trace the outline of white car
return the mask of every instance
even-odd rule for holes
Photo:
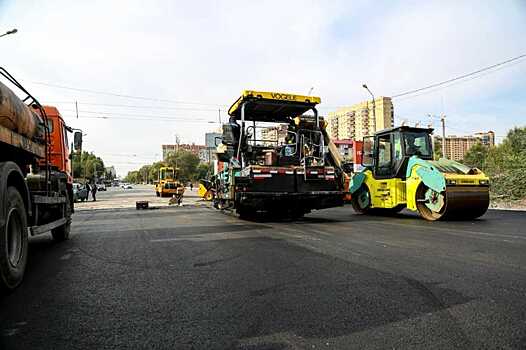
[[[133,189],[133,187],[129,184],[125,183],[120,186],[124,189]]]

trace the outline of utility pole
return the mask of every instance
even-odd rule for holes
[[[375,98],[373,94],[366,84],[363,84],[362,87],[366,89],[370,94],[372,98],[373,112],[373,129],[372,133],[373,135],[376,131],[376,118],[375,109],[376,111],[375,104]]]
[[[175,135],[175,146],[174,144],[175,152],[175,167],[177,170],[177,161],[179,153],[179,147],[180,139],[178,135],[176,133]]]
[[[77,101],[75,101],[76,115],[77,120],[79,118],[78,109],[78,105]]]
[[[442,133],[442,154],[443,158],[446,158],[446,154],[445,149],[446,151],[445,142],[445,117],[447,117],[443,114],[442,113],[441,117]]]

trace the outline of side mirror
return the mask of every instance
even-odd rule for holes
[[[80,151],[82,148],[82,132],[78,131],[77,130],[74,134],[74,150],[76,151]]]

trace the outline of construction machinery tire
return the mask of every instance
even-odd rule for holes
[[[366,185],[362,185],[356,192],[352,194],[351,204],[355,212],[361,214],[365,214],[371,211],[370,205],[371,207],[371,197],[369,189]]]
[[[156,196],[159,197],[160,197],[160,194],[157,190],[156,192]]]
[[[205,194],[204,198],[206,201],[210,201],[214,199],[214,195],[213,191],[208,190]]]
[[[21,195],[16,187],[9,186],[7,189],[4,197],[6,201],[0,207],[3,209],[1,213],[0,240],[0,292],[7,292],[12,290],[18,286],[22,281],[27,263],[28,251],[27,217],[24,202]]]
[[[66,198],[65,209],[64,213],[66,220],[67,220],[65,224],[56,228],[51,230],[51,233],[54,240],[58,242],[63,241],[69,239],[69,236],[71,228],[71,224],[72,220],[71,217],[72,213],[72,209],[67,192],[66,194]]]
[[[440,193],[435,192],[421,183],[416,193],[416,198],[417,210],[423,218],[430,221],[441,220],[471,220],[479,217],[485,214],[489,206],[489,188],[480,186],[448,186],[444,192]]]

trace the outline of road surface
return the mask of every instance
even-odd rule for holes
[[[72,238],[66,242],[54,244],[48,235],[31,238],[28,270],[23,285],[10,295],[0,299],[0,349],[313,349],[474,349],[489,348],[526,349],[526,212],[490,211],[482,219],[471,222],[427,222],[408,214],[388,218],[357,215],[348,207],[320,211],[293,222],[249,222],[199,205],[197,199],[183,207],[165,207],[144,211],[127,208],[108,209],[106,203],[126,199],[130,206],[147,194],[145,189],[132,189],[124,196],[120,190],[99,194],[99,207],[84,208],[75,214]]]

